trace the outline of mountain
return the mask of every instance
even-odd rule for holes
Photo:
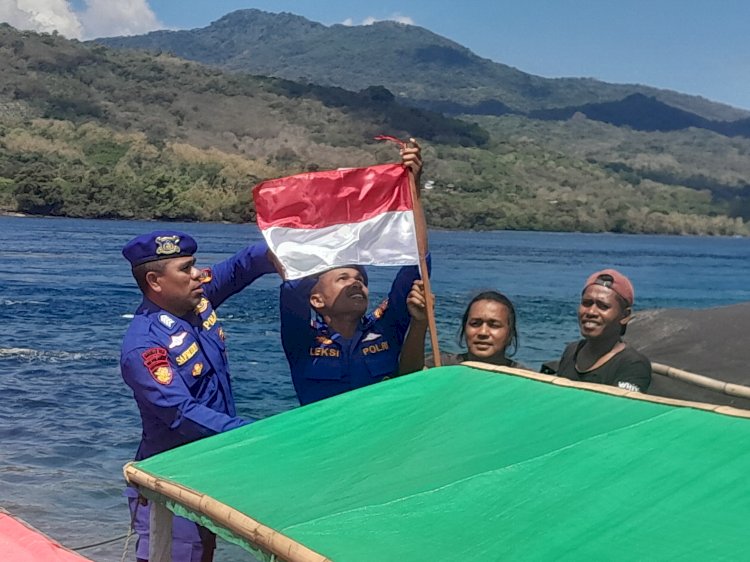
[[[96,39],[99,43],[117,48],[134,48],[170,52],[177,56],[227,69],[345,88],[356,91],[372,86],[383,86],[394,93],[398,99],[419,107],[454,113],[499,115],[511,112],[525,113],[532,111],[622,100],[633,94],[643,94],[676,108],[710,120],[729,121],[750,117],[750,112],[713,102],[700,97],[638,85],[611,84],[588,78],[543,78],[478,56],[465,47],[420,27],[390,22],[379,22],[366,26],[323,25],[289,13],[273,14],[251,9],[233,12],[204,28],[181,31],[159,31],[139,36]]]
[[[0,211],[66,216],[184,220],[252,221],[254,217],[250,188],[260,180],[318,169],[369,165],[398,159],[394,146],[372,142],[376,133],[419,138],[425,159],[423,201],[430,226],[442,228],[639,232],[745,235],[750,214],[750,140],[696,128],[649,132],[611,125],[577,114],[563,120],[537,120],[495,104],[502,116],[477,114],[460,119],[404,105],[385,86],[367,86],[361,92],[222,70],[165,54],[113,50],[99,44],[84,44],[55,35],[21,32],[0,23]]]

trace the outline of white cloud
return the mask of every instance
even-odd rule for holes
[[[54,30],[68,38],[81,38],[84,28],[67,0],[0,0],[0,20],[20,29],[51,33]]]
[[[79,16],[84,28],[84,35],[88,38],[119,35],[133,35],[145,33],[164,27],[151,9],[147,0],[85,0],[86,8]]]
[[[0,0],[0,20],[20,29],[47,32],[56,31],[65,37],[78,39],[117,35],[131,35],[143,33],[164,27],[151,9],[147,0],[85,0],[85,9],[77,12],[73,9],[69,0]]]
[[[389,17],[383,19],[379,19],[373,16],[367,16],[357,25],[352,18],[348,18],[341,22],[344,26],[365,25],[363,26],[370,25],[379,21],[393,21],[408,25],[414,25],[414,21],[411,17],[402,15],[398,13],[394,13]]]

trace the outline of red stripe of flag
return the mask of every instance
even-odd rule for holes
[[[371,167],[344,169],[307,173],[266,181],[259,184],[253,189],[258,227],[262,230],[273,226],[312,229],[363,221],[387,212],[413,210],[407,170],[402,164],[386,164]]]

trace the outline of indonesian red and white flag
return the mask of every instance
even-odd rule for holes
[[[351,168],[301,174],[260,183],[253,190],[258,225],[269,246],[284,267],[286,279],[296,279],[348,264],[367,265],[406,265],[419,264],[412,196],[410,191],[408,171],[402,164],[388,164],[362,168]]]

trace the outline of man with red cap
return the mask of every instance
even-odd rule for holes
[[[627,277],[614,269],[606,269],[590,275],[584,286],[578,310],[579,329],[583,339],[568,345],[560,360],[557,375],[573,380],[610,385],[637,392],[646,392],[651,382],[651,363],[646,357],[628,345],[621,339],[631,318],[634,301],[634,289]]]

